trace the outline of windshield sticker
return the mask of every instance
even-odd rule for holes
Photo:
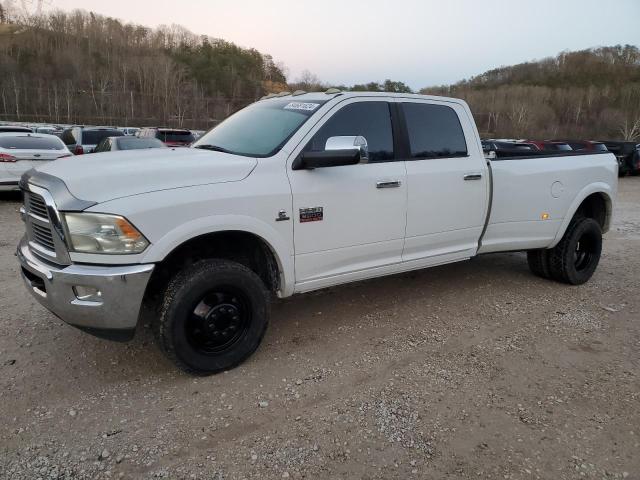
[[[284,109],[292,110],[296,110],[311,111],[315,110],[320,104],[314,103],[292,102],[291,102],[284,106]]]

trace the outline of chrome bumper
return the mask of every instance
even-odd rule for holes
[[[122,266],[118,265],[108,266],[73,265],[57,268],[42,261],[31,252],[24,237],[18,246],[17,255],[21,265],[21,275],[28,289],[41,304],[65,322],[101,337],[124,340],[131,337],[136,327],[146,286],[154,268],[153,264]],[[99,296],[95,296],[88,300],[79,298],[74,287],[88,287],[100,292]]]

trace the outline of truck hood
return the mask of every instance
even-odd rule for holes
[[[155,191],[207,184],[238,181],[247,177],[257,164],[257,160],[253,158],[191,148],[167,149],[124,150],[123,151],[91,154],[59,159],[37,169],[39,171],[59,178],[65,183],[71,194],[77,198],[98,203],[118,198]]]

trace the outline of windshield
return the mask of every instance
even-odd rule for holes
[[[196,148],[205,148],[213,145],[223,151],[238,155],[258,157],[268,157],[274,155],[286,142],[325,101],[300,102],[289,99],[275,99],[257,102],[241,110],[228,118],[203,136],[192,145]]]
[[[47,137],[27,136],[2,136],[0,139],[0,148],[11,149],[22,149],[45,150],[61,150],[64,148],[64,144],[59,139]]]
[[[195,139],[193,135],[190,131],[170,130],[159,130],[156,134],[156,138],[164,142],[175,143],[191,143]]]
[[[153,148],[166,148],[165,144],[159,140],[155,138],[139,138],[127,136],[116,139],[119,149],[124,150],[140,149]]]
[[[104,138],[114,136],[122,136],[125,134],[118,130],[106,130],[84,130],[82,134],[82,143],[85,145],[92,145],[100,143]]]

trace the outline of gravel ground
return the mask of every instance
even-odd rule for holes
[[[63,324],[37,304],[23,288],[13,253],[21,233],[18,197],[5,195],[0,203],[0,479],[102,478],[356,478],[623,479],[640,479],[640,295],[640,178],[622,178],[613,229],[606,237],[601,265],[590,283],[576,288],[540,279],[529,274],[523,253],[488,255],[467,262],[330,289],[277,302],[264,344],[248,362],[225,374],[197,379],[179,372],[158,353],[148,327],[141,329],[132,343],[120,344],[99,340]]]

